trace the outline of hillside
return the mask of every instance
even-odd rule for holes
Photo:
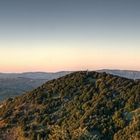
[[[47,81],[54,79],[56,79],[65,75],[71,72],[61,72],[53,73],[37,72],[27,72],[25,73],[0,73],[0,101],[1,101],[8,98],[9,97],[14,97],[20,95],[24,93],[32,90],[40,86]]]
[[[135,140],[140,140],[140,81],[136,81],[123,78],[104,73],[90,72],[76,72],[54,80],[50,81],[44,84],[31,92],[25,94],[14,98],[10,98],[0,104],[0,136],[1,140],[69,140]]]
[[[30,91],[36,88],[46,82],[48,80],[43,79],[45,80],[41,79],[37,79],[21,78],[8,78],[6,79],[0,79],[0,101],[1,101],[10,97],[14,97],[22,94],[28,91]]]

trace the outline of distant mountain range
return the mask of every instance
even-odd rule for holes
[[[89,72],[84,71],[82,72],[75,72],[54,80],[49,81],[32,91],[22,95],[14,98],[10,98],[0,103],[0,139],[3,140],[140,140],[140,81],[120,77],[105,73]]]
[[[35,72],[17,73],[0,73],[0,100],[7,99],[5,98],[12,97],[23,94],[25,92],[31,91],[32,90],[36,88],[46,82],[53,79],[58,79],[56,78],[62,77],[73,72],[68,71],[63,71],[61,72],[52,73],[42,72]],[[96,72],[105,72],[110,74],[115,75],[122,77],[124,77],[130,79],[140,79],[140,71],[135,71],[117,70],[109,70],[105,69],[103,70],[99,70]]]
[[[53,73],[49,72],[32,72],[18,73],[0,73],[0,79],[12,79],[21,78],[36,79],[40,79],[43,80],[41,79],[45,80],[43,79],[48,80],[56,79],[72,72],[64,71],[62,71],[60,72]]]
[[[115,75],[126,78],[131,79],[140,79],[140,71],[136,71],[124,70],[114,70],[104,69],[102,70],[98,70],[98,72],[105,72],[110,74]]]
[[[23,94],[24,93],[32,90],[38,87],[44,83],[50,80],[55,79],[56,79],[70,73],[71,72],[60,72],[54,73],[38,72],[30,72],[26,73],[0,73],[0,101],[7,98],[12,97]]]
[[[72,71],[62,71],[60,72],[53,72],[55,73],[47,72],[33,72],[17,73],[0,73],[0,79],[10,79],[21,78],[36,79],[47,80],[56,79],[58,78],[66,75],[72,73]],[[97,70],[97,72],[105,72],[110,74],[115,75],[122,77],[124,77],[130,79],[140,79],[140,71],[123,70],[116,70],[104,69],[100,69],[102,70]]]

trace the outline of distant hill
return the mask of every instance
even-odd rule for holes
[[[54,80],[49,81],[38,88],[32,91],[15,98],[10,98],[4,101],[0,105],[0,136],[1,140],[42,140],[40,139],[49,140],[116,140],[140,140],[140,81],[136,81],[104,73],[90,72],[76,72]]]
[[[61,71],[59,72],[54,73],[48,72],[32,72],[18,73],[0,73],[0,79],[12,79],[21,78],[36,79],[50,80],[58,78],[70,73],[72,72],[65,71]]]
[[[104,70],[99,70],[96,72],[105,72],[110,74],[115,75],[122,77],[124,77],[130,79],[140,79],[140,71],[136,71],[124,70],[116,70],[102,69]]]
[[[26,73],[0,73],[0,100],[7,99],[5,98],[12,97],[23,94],[23,93],[34,89],[41,85],[47,81],[54,79],[56,79],[70,73],[71,72],[61,72],[53,73],[37,72],[30,72]]]

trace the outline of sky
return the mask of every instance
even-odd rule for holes
[[[0,2],[0,72],[14,72],[37,71],[50,71],[81,70],[113,69],[140,70],[140,0],[4,0]]]

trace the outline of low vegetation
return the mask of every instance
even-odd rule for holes
[[[0,106],[0,138],[3,140],[139,140],[140,138],[140,81],[138,80],[136,81],[123,78],[117,76],[113,76],[105,73],[89,72],[77,72],[70,74],[56,80],[49,81],[38,88],[30,92],[18,97],[14,98],[10,98],[7,100],[2,102]]]

